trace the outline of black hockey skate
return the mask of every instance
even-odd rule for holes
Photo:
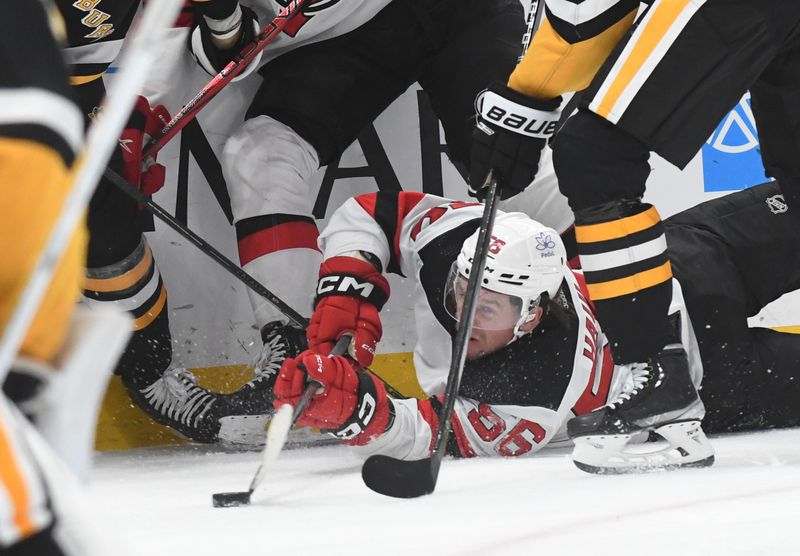
[[[266,324],[261,330],[263,348],[253,364],[255,377],[236,391],[224,397],[224,415],[221,419],[220,442],[231,448],[238,449],[258,449],[264,442],[266,425],[274,412],[273,405],[273,388],[279,371],[285,359],[295,357],[308,348],[305,331],[276,321]]]
[[[156,377],[138,375],[133,377],[123,376],[122,381],[132,400],[144,411],[156,421],[173,429],[192,441],[204,443],[212,443],[217,441],[217,435],[220,427],[219,418],[220,401],[223,395],[203,388],[197,385],[195,376],[185,369],[179,367],[171,369]]]
[[[632,382],[614,401],[588,414],[576,417],[569,421],[567,427],[569,436],[575,443],[573,460],[578,468],[591,473],[612,474],[664,470],[682,467],[703,467],[712,465],[714,461],[713,451],[699,424],[705,412],[690,374],[687,355],[681,344],[670,344],[646,362],[628,365]],[[653,431],[669,442],[669,447],[654,451],[625,451],[626,446],[634,434]]]

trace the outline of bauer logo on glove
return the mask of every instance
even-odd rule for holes
[[[477,123],[473,135],[470,164],[469,194],[479,198],[484,198],[488,186],[487,177],[491,170],[500,185],[500,197],[505,199],[522,191],[531,184],[537,173],[542,149],[555,132],[560,117],[559,106],[562,99],[541,100],[526,95],[500,84],[494,84],[479,96],[476,103]]]
[[[554,134],[559,118],[559,112],[539,110],[517,104],[492,91],[486,91],[479,101],[480,117],[484,120],[507,129],[533,137],[546,139]]]

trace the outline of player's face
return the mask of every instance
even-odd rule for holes
[[[472,360],[500,349],[509,343],[514,338],[514,327],[520,318],[520,308],[518,304],[513,303],[510,296],[481,288],[479,295],[472,328],[467,348],[467,359]],[[457,318],[460,319],[463,308],[466,289],[466,280],[458,279],[456,284],[455,291]]]

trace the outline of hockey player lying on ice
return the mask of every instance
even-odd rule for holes
[[[777,184],[771,183],[712,201],[667,219],[667,234],[676,281],[670,312],[676,340],[688,348],[694,387],[702,384],[703,405],[691,385],[672,380],[642,381],[645,375],[662,371],[641,364],[614,367],[606,341],[587,300],[582,272],[568,269],[559,234],[518,213],[498,213],[453,422],[448,452],[454,456],[523,455],[567,439],[567,421],[598,408],[597,417],[613,417],[632,397],[656,412],[664,396],[687,397],[683,411],[665,417],[657,431],[672,446],[644,455],[625,452],[625,422],[612,435],[582,437],[572,455],[581,469],[596,472],[620,472],[672,467],[712,465],[713,452],[699,425],[712,432],[800,425],[798,381],[792,380],[800,367],[800,336],[747,327],[747,318],[767,303],[800,286],[800,260]],[[309,377],[325,389],[313,398],[299,422],[326,430],[348,443],[406,460],[428,457],[449,365],[451,343],[466,283],[464,273],[474,249],[482,206],[408,192],[362,195],[343,204],[320,237],[325,259],[321,266],[316,308],[308,332],[310,350],[284,363],[275,385],[275,406],[296,401]],[[381,269],[416,280],[415,316],[417,338],[414,359],[418,380],[430,399],[390,399],[381,381],[359,367],[369,364],[382,333],[379,312],[390,292]],[[352,358],[324,356],[341,333],[356,330]]]

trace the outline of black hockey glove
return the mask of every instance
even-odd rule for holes
[[[257,15],[250,8],[238,5],[232,15],[223,20],[210,19],[206,16],[198,14],[196,18],[196,25],[191,33],[190,48],[193,55],[199,65],[210,75],[216,75],[249,43],[253,41],[255,37],[260,31]],[[224,38],[231,36],[235,33],[241,28],[238,41],[231,48],[224,50],[217,47],[213,41],[213,37]],[[232,80],[237,81],[252,73],[256,69],[263,53],[259,52],[243,71]]]
[[[478,121],[473,134],[469,186],[469,194],[481,199],[486,195],[485,182],[488,172],[492,169],[502,185],[501,198],[505,199],[521,192],[532,182],[537,173],[541,151],[554,132],[560,115],[559,108],[561,97],[548,101],[539,100],[496,83],[480,94],[477,100]]]

